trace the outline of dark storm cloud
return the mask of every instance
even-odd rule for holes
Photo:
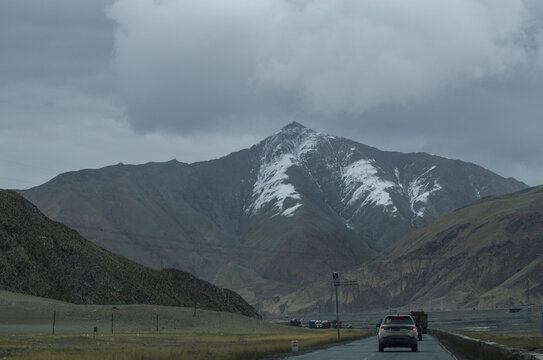
[[[143,132],[159,130],[184,134],[202,131],[213,131],[226,127],[247,128],[247,121],[253,126],[261,120],[264,124],[274,117],[280,117],[295,111],[298,95],[288,89],[282,89],[255,82],[255,70],[258,60],[258,46],[262,39],[260,26],[262,6],[257,2],[188,1],[178,2],[120,1],[108,10],[109,17],[118,23],[115,39],[115,65],[119,88],[125,102],[129,120],[136,130]]]
[[[182,0],[104,0],[84,1],[62,0],[4,0],[0,4],[0,151],[15,153],[22,164],[26,157],[51,149],[49,157],[66,157],[66,163],[94,166],[123,161],[139,162],[177,157],[181,161],[204,160],[246,147],[294,120],[323,132],[340,135],[386,150],[421,151],[476,162],[504,176],[513,176],[532,185],[543,183],[543,167],[537,160],[543,149],[538,135],[542,133],[540,96],[543,92],[543,2],[536,0],[514,0],[499,2],[492,0],[364,0],[317,1],[301,0]],[[75,161],[74,146],[86,154]],[[110,158],[120,147],[124,152],[123,158]],[[0,166],[0,177],[10,169]],[[28,144],[17,140],[31,138]]]
[[[120,90],[124,98],[130,120],[137,129],[144,131],[158,129],[182,133],[203,129],[210,130],[224,123],[242,128],[258,119],[277,119],[322,116],[332,119],[343,113],[354,115],[384,106],[426,103],[437,91],[494,76],[509,76],[511,69],[532,62],[539,64],[540,30],[535,12],[520,0],[503,2],[461,0],[436,3],[428,0],[404,1],[290,1],[264,0],[255,2],[239,1],[172,1],[118,0],[108,11],[109,17],[117,23],[115,42],[115,61]]]

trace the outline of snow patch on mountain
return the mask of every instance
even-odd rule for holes
[[[294,212],[303,204],[298,203],[286,209],[284,207],[285,199],[301,200],[300,195],[292,184],[289,183],[289,178],[287,172],[291,166],[303,164],[305,156],[310,152],[316,149],[320,135],[318,132],[302,127],[293,126],[285,128],[262,144],[263,148],[261,155],[261,161],[259,173],[253,188],[253,203],[245,210],[254,215],[267,204],[273,203],[273,208],[277,210],[277,214],[285,216],[293,216]]]
[[[280,156],[274,157],[271,161],[261,166],[258,176],[253,188],[253,194],[254,200],[248,209],[252,214],[256,214],[264,205],[273,202],[273,207],[279,212],[284,212],[283,206],[285,201],[288,198],[300,200],[300,195],[296,191],[293,185],[288,183],[287,169],[296,163],[296,158],[291,154],[283,154]]]
[[[415,216],[415,218],[424,216],[428,202],[428,197],[432,194],[442,189],[442,188],[435,179],[433,181],[429,179],[430,173],[437,168],[433,166],[427,170],[412,181],[409,184],[407,188],[407,193],[409,197],[410,205],[411,210]]]
[[[289,217],[294,215],[294,212],[303,204],[299,203],[285,210],[281,213],[281,215]]]
[[[342,191],[342,202],[347,206],[353,206],[362,201],[358,208],[360,209],[367,205],[382,206],[387,210],[394,213],[398,211],[391,198],[387,190],[398,186],[393,182],[381,179],[378,175],[378,170],[373,164],[372,160],[361,159],[347,166],[342,169],[341,179],[343,188]]]

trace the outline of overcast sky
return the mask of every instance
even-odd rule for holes
[[[61,172],[125,163],[136,164],[174,159],[191,162],[216,158],[252,145],[295,120],[317,131],[345,137],[384,150],[424,152],[477,163],[505,177],[512,176],[530,185],[543,185],[543,1],[537,0],[227,0],[0,0],[0,188],[24,189],[44,183]]]

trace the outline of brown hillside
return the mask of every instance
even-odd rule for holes
[[[431,309],[440,308],[512,306],[543,303],[543,192],[543,185],[507,195],[487,198],[433,221],[403,238],[396,245],[385,250],[380,257],[355,270],[342,273],[345,278],[358,280],[359,286],[340,290],[341,303],[354,310],[362,310],[370,308],[397,308],[401,307]],[[330,278],[274,301],[287,304],[289,311],[299,311],[330,308],[333,293]],[[328,294],[324,300],[316,294]],[[264,307],[274,308],[271,303]]]
[[[254,309],[249,305],[236,293],[227,289],[221,289],[186,272],[170,269],[158,271],[143,266],[101,248],[83,238],[75,231],[59,223],[49,220],[33,205],[15,192],[0,190],[0,288],[11,291],[65,301],[78,304],[151,304],[177,306],[192,306],[196,303],[202,308],[240,313],[251,316],[255,314]]]

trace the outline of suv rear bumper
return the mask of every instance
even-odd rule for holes
[[[396,336],[387,336],[379,339],[379,343],[383,346],[388,347],[411,347],[417,344],[417,339],[416,337],[395,335]]]

